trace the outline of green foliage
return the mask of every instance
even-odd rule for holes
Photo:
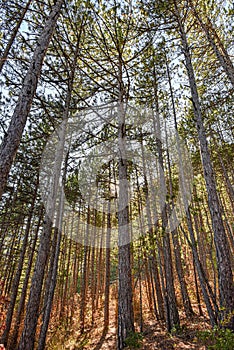
[[[181,335],[182,335],[187,332],[187,328],[186,325],[183,325],[181,326],[177,324],[171,329],[171,332],[170,332],[172,336]]]
[[[207,349],[224,350],[230,350],[234,349],[234,334],[231,330],[223,328],[217,328],[217,327],[211,330],[202,331],[198,332],[197,337],[203,344],[207,346]]]
[[[133,332],[132,331],[126,339],[125,338],[125,343],[128,348],[132,350],[136,349],[140,349],[142,346],[142,341],[143,337],[141,333]]]

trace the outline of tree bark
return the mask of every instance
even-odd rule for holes
[[[11,292],[11,300],[8,309],[6,321],[6,326],[5,330],[1,339],[1,343],[3,343],[6,347],[7,345],[8,339],[12,321],[13,314],[15,306],[18,290],[19,285],[23,267],[24,263],[24,259],[26,252],[28,241],[28,239],[30,232],[31,227],[34,208],[39,184],[37,183],[33,198],[33,202],[32,202],[27,222],[23,243],[21,249],[20,258],[19,260],[17,270],[14,279]]]
[[[118,350],[124,349],[125,344],[125,340],[134,330],[134,324],[132,288],[131,257],[129,223],[128,189],[127,178],[127,168],[126,145],[126,133],[125,114],[123,98],[124,90],[122,79],[122,74],[121,63],[120,61],[119,74],[120,74],[119,81],[119,95],[118,118],[118,139],[119,161],[118,167],[119,171],[119,194],[118,217],[118,244],[119,248],[118,257],[118,276],[119,280],[118,291]]]
[[[39,311],[40,301],[44,277],[44,274],[48,259],[52,228],[52,222],[55,214],[57,193],[58,189],[64,150],[67,120],[66,118],[58,133],[58,137],[57,148],[55,152],[55,157],[53,169],[53,180],[50,188],[48,189],[50,194],[47,210],[44,221],[43,230],[41,236],[39,249],[34,272],[31,285],[29,299],[27,307],[23,332],[19,344],[18,350],[31,350],[34,345],[37,323],[39,315]]]
[[[9,346],[9,350],[15,350],[18,338],[19,331],[20,325],[23,319],[23,313],[24,311],[28,285],[33,263],[33,258],[35,254],[35,250],[36,246],[41,223],[43,218],[43,208],[41,208],[39,213],[39,217],[38,221],[37,226],[34,232],[34,236],[31,248],[30,247],[31,252],[29,257],[28,264],[26,272],[22,290],[16,317],[15,319],[15,323],[12,336],[11,337]]]
[[[50,271],[49,275],[51,279],[47,293],[46,297],[45,310],[43,316],[43,323],[41,328],[40,333],[38,344],[38,350],[43,350],[45,347],[47,331],[48,329],[51,311],[53,302],[54,294],[55,289],[57,280],[57,273],[60,250],[60,247],[62,231],[62,220],[63,214],[64,200],[63,196],[61,193],[60,204],[60,209],[58,214],[57,223],[55,230],[54,235],[56,235],[55,244],[55,251],[53,255],[54,255],[51,261]]]
[[[26,5],[22,13],[18,22],[12,32],[11,36],[3,53],[0,59],[0,72],[1,74],[4,65],[8,57],[8,55],[10,51],[17,34],[20,27],[24,19],[25,15],[27,12],[29,7],[32,2],[32,0],[29,0]]]
[[[21,139],[27,119],[36,90],[44,58],[60,13],[64,0],[58,0],[53,7],[48,19],[45,24],[38,41],[38,44],[34,52],[32,59],[25,77],[23,83],[15,109],[7,132],[3,139],[0,149],[0,198],[1,198],[5,188],[10,170],[20,143]]]
[[[190,87],[192,98],[194,113],[198,135],[200,146],[201,157],[208,196],[208,201],[214,235],[214,240],[216,249],[216,253],[218,273],[219,287],[220,305],[222,310],[221,314],[222,320],[226,322],[231,329],[234,329],[234,290],[232,269],[231,265],[230,252],[222,217],[213,169],[210,156],[202,115],[195,76],[191,59],[190,51],[184,27],[180,18],[180,15],[175,1],[176,14],[180,32],[183,51],[185,58],[186,66],[188,74]]]
[[[168,313],[167,318],[167,326],[169,333],[173,327],[178,327],[180,324],[179,316],[176,299],[174,285],[174,280],[172,264],[171,244],[170,235],[166,230],[168,219],[167,206],[165,202],[162,212],[162,230],[163,248],[165,260],[164,261],[166,289],[165,301],[168,306],[167,309]],[[160,185],[163,189],[166,187],[165,180],[165,174],[163,158],[163,154],[161,136],[161,130],[159,110],[158,97],[156,74],[155,65],[154,68],[153,74],[154,80],[154,98],[156,106],[155,116],[153,120],[154,124],[154,130],[156,141],[159,165],[159,171]]]

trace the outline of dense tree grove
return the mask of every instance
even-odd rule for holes
[[[205,318],[213,329],[230,335],[224,349],[233,349],[234,313],[233,256],[234,248],[233,94],[234,82],[233,45],[233,5],[231,1],[209,0],[125,1],[61,0],[0,0],[1,16],[0,53],[0,269],[0,343],[10,350],[57,349],[70,338],[79,336],[82,340],[78,346],[63,347],[71,349],[93,349],[86,338],[87,331],[101,324],[102,340],[114,325],[115,348],[120,349],[141,346],[149,318],[172,335],[181,332],[184,322],[192,323],[195,317]]]

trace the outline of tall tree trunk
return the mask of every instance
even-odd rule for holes
[[[23,332],[20,341],[18,349],[21,350],[31,350],[34,345],[37,323],[39,315],[39,311],[40,301],[44,277],[44,274],[48,259],[52,228],[52,223],[55,213],[57,193],[58,189],[64,150],[66,129],[67,125],[67,119],[65,118],[64,122],[60,128],[58,134],[57,148],[55,152],[55,158],[53,170],[53,180],[50,188],[48,189],[50,194],[45,217],[43,229],[41,236],[39,249],[32,281],[25,319]]]
[[[23,314],[25,306],[27,291],[30,275],[32,268],[33,262],[33,258],[35,254],[35,250],[38,236],[42,220],[43,220],[43,208],[41,208],[39,213],[39,217],[37,225],[34,232],[34,236],[33,240],[32,245],[30,248],[30,254],[28,262],[28,264],[23,285],[20,299],[15,320],[14,319],[15,323],[14,326],[13,333],[10,339],[9,349],[11,350],[15,350],[18,338],[20,325],[23,319]]]
[[[32,222],[33,213],[36,199],[38,188],[39,183],[37,182],[35,191],[28,218],[27,223],[25,230],[25,233],[23,243],[21,248],[21,252],[16,273],[12,287],[11,294],[11,300],[8,309],[6,321],[6,327],[0,342],[7,346],[8,337],[10,331],[15,304],[18,292],[18,289],[24,263],[24,259],[26,252],[30,230]]]
[[[108,329],[109,323],[109,307],[110,287],[110,251],[111,231],[111,210],[110,212],[111,206],[111,164],[109,161],[109,178],[108,180],[109,192],[108,210],[107,217],[107,222],[106,243],[106,263],[105,284],[105,297],[104,316],[104,331]]]
[[[234,290],[232,269],[231,265],[230,252],[222,217],[212,165],[204,126],[200,104],[193,67],[188,43],[186,35],[176,3],[175,4],[177,19],[181,36],[181,41],[185,58],[186,66],[188,74],[191,93],[197,130],[199,139],[201,156],[208,197],[208,201],[214,235],[214,239],[216,251],[219,286],[220,305],[222,312],[222,319],[228,321],[229,328],[234,329]]]
[[[176,263],[176,268],[180,285],[182,295],[183,303],[186,315],[189,318],[194,314],[193,311],[188,293],[183,271],[180,251],[180,247],[178,237],[178,231],[176,227],[172,232],[172,237],[174,248],[175,257]],[[177,147],[179,157],[181,160],[181,154],[180,154],[178,134],[177,125],[176,112],[174,98],[170,73],[168,63],[166,57],[166,67],[169,85],[170,90],[170,94],[172,105],[176,135]],[[172,209],[173,211],[174,203],[173,194],[172,179],[171,168],[168,147],[168,142],[167,133],[166,131],[167,154],[167,159],[169,174],[170,191],[170,195],[172,199]],[[175,215],[174,210],[172,215]],[[175,217],[173,220],[177,220]],[[165,130],[167,130],[166,127],[165,125]]]
[[[119,280],[118,291],[118,350],[123,349],[125,345],[124,341],[134,329],[133,301],[132,288],[131,256],[129,225],[128,187],[127,178],[127,167],[126,144],[126,129],[124,103],[124,88],[122,78],[122,63],[120,57],[119,68],[119,95],[118,118],[118,139],[119,161],[118,167],[119,171],[119,194],[118,217],[118,244],[119,248],[118,255],[118,276]]]
[[[81,291],[80,320],[80,329],[82,335],[84,333],[85,325],[85,313],[87,301],[87,285],[88,277],[87,279],[88,273],[88,262],[90,247],[88,246],[90,230],[90,209],[88,206],[87,213],[87,219],[85,236],[84,240],[85,246],[84,245],[83,260],[82,272]]]
[[[166,65],[169,85],[173,111],[174,123],[176,134],[176,142],[179,161],[180,185],[181,185],[182,195],[183,204],[186,211],[186,215],[187,223],[191,241],[191,243],[186,235],[186,238],[192,249],[195,265],[197,269],[203,295],[204,299],[210,319],[211,325],[213,326],[217,323],[217,319],[212,307],[212,306],[206,286],[206,284],[210,292],[210,287],[207,282],[202,267],[198,254],[195,237],[192,222],[192,218],[190,212],[188,200],[186,194],[185,187],[184,189],[185,180],[184,169],[182,159],[181,148],[179,139],[178,134],[178,129],[176,112],[174,98],[171,81],[169,68],[168,63],[166,58]],[[184,233],[185,234],[184,230],[182,230]]]
[[[39,39],[27,72],[25,77],[23,83],[15,109],[7,132],[3,139],[0,149],[0,199],[4,191],[12,164],[21,140],[22,135],[37,87],[38,81],[41,71],[44,58],[60,13],[64,0],[57,0],[45,24]]]
[[[166,232],[166,228],[168,223],[168,216],[166,203],[162,210],[162,228],[163,246],[164,256],[165,272],[166,292],[166,296],[165,296],[168,307],[167,309],[169,312],[167,319],[167,326],[169,333],[173,327],[178,327],[180,323],[179,316],[176,299],[174,285],[174,280],[172,264],[171,246],[170,233]],[[155,64],[154,66],[153,74],[154,80],[154,100],[156,107],[155,116],[153,120],[153,124],[156,141],[159,165],[159,170],[160,185],[163,189],[166,187],[165,180],[165,174],[163,158],[163,154],[161,136],[161,130],[159,110],[157,81]]]
[[[57,273],[60,250],[60,247],[62,231],[62,221],[64,205],[64,201],[63,194],[61,194],[60,203],[60,210],[58,211],[58,215],[54,235],[56,236],[55,241],[55,250],[53,256],[51,260],[51,265],[49,273],[50,278],[51,278],[48,291],[47,292],[46,299],[45,308],[43,316],[43,323],[40,332],[38,344],[38,350],[43,350],[45,347],[47,331],[48,329],[53,300],[57,279]]]

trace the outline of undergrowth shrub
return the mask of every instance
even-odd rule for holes
[[[200,330],[197,334],[197,338],[205,345],[206,345],[208,350],[233,350],[234,348],[234,334],[231,330],[223,328],[217,328],[217,327],[211,330],[201,331]]]

